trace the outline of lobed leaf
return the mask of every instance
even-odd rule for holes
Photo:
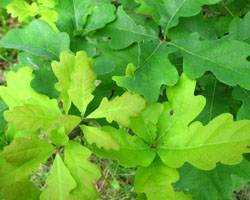
[[[129,134],[125,131],[121,129],[118,130],[112,127],[104,126],[102,130],[110,134],[113,139],[119,144],[119,150],[108,150],[100,149],[97,144],[97,147],[93,145],[92,144],[93,150],[94,152],[103,157],[116,160],[122,165],[126,167],[130,167],[141,166],[147,167],[154,159],[156,155],[156,152],[150,148],[150,144],[145,143],[142,139],[137,137],[138,136],[133,136]]]
[[[170,28],[177,25],[180,17],[190,17],[198,14],[202,9],[202,5],[209,5],[218,3],[221,0],[162,0],[158,1],[150,0],[144,0],[145,3],[150,7],[156,10],[158,14],[154,16],[155,21],[160,25],[161,25],[165,34],[167,33]]]
[[[31,5],[27,2],[23,0],[16,0],[14,1],[13,1],[6,6],[7,12],[11,14],[12,18],[14,18],[18,17],[19,22],[22,22],[30,16],[36,16],[38,13],[38,7],[36,3],[32,3]]]
[[[73,178],[74,178],[77,184],[76,188],[74,188],[71,192],[71,193],[75,198],[76,199],[84,199],[88,200],[97,199],[98,195],[97,191],[93,182],[94,179],[98,179],[101,175],[98,168],[92,163],[88,161],[88,159],[91,154],[90,150],[89,150],[85,147],[75,142],[71,141],[66,145],[65,150],[65,159],[64,161]]]
[[[20,29],[13,29],[8,32],[0,41],[0,47],[13,48],[21,50],[40,56],[53,60],[59,60],[59,54],[63,51],[70,51],[69,46],[70,41],[69,40],[69,36],[65,33],[56,33],[47,23],[40,20],[33,20],[26,28]]]
[[[37,189],[30,181],[30,176],[32,171],[36,171],[41,162],[45,162],[51,155],[54,149],[52,145],[47,142],[41,140],[36,137],[30,138],[16,138],[13,143],[5,148],[3,153],[1,153],[1,157],[7,161],[0,166],[0,193],[3,198],[12,200],[21,199],[29,199],[34,200],[38,198],[40,192]]]
[[[171,183],[175,182],[179,179],[179,175],[177,170],[166,165],[158,158],[157,158],[147,167],[138,167],[136,171],[135,178],[135,190],[140,193],[145,193],[147,197],[148,200],[163,199],[175,199],[175,192],[171,184]]]
[[[168,44],[175,47],[182,53],[184,58],[183,63],[183,69],[186,74],[191,78],[195,79],[201,76],[207,71],[211,71],[215,75],[218,80],[231,86],[239,85],[247,89],[250,89],[250,81],[249,77],[250,71],[250,62],[246,60],[250,53],[250,49],[249,45],[241,41],[229,40],[224,39],[212,41],[200,41],[198,34],[195,33],[190,35],[187,38],[178,40],[172,41]],[[237,51],[234,50],[237,49]]]
[[[135,117],[139,115],[141,111],[145,108],[146,105],[144,99],[139,96],[140,95],[129,93],[131,92],[125,92],[122,96],[118,97],[116,97],[112,100],[110,101],[106,98],[103,99],[99,107],[93,112],[89,115],[88,114],[87,118],[101,118],[105,117],[110,124],[113,120],[115,121],[119,124],[126,127],[131,123],[130,118],[131,117]]]
[[[112,49],[117,49],[115,50],[123,49],[129,46],[135,42],[139,42],[143,40],[145,40],[145,41],[158,39],[158,36],[156,32],[151,28],[147,26],[146,27],[139,25],[136,24],[125,12],[122,6],[119,6],[117,10],[117,19],[113,22],[105,27],[105,29],[104,29],[98,33],[98,35],[111,37],[110,43],[109,44]]]
[[[56,61],[52,62],[52,68],[59,81],[55,86],[57,90],[61,92],[60,98],[62,99],[65,112],[68,113],[72,101],[79,110],[84,114],[87,107],[94,97],[92,93],[95,89],[94,81],[96,80],[96,75],[93,71],[93,60],[87,56],[86,52],[81,51],[77,52],[76,56],[70,54],[66,52],[62,52],[60,56],[60,62]]]
[[[171,86],[175,84],[178,80],[178,73],[174,66],[171,63],[168,58],[168,54],[175,52],[172,48],[168,48],[165,42],[154,41],[150,41],[146,42],[139,43],[139,50],[140,54],[139,59],[139,66],[134,72],[134,76],[127,75],[123,77],[114,76],[113,78],[116,82],[118,86],[124,87],[133,92],[141,94],[145,97],[148,103],[154,103],[158,100],[160,93],[160,89],[163,84]]]
[[[116,151],[120,149],[119,145],[115,139],[114,139],[110,133],[103,130],[98,129],[98,128],[83,125],[81,126],[80,126],[84,134],[84,136],[88,142],[90,144],[94,144],[99,148],[103,148],[106,150],[114,150]]]
[[[40,197],[40,200],[48,200],[52,199],[65,200],[74,200],[73,196],[70,195],[70,191],[76,187],[76,182],[65,165],[64,164],[59,154],[57,154],[52,166],[51,172],[49,176],[46,181],[46,184],[48,184],[48,186],[42,193]]]

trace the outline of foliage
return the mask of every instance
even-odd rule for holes
[[[2,14],[5,19],[8,13],[22,23],[22,28],[16,28],[9,31],[2,21],[4,37],[0,41],[0,48],[18,49],[18,64],[11,67],[6,76],[6,85],[0,86],[0,197],[6,200],[26,199],[24,200],[51,199],[70,200],[119,199],[156,200],[161,199],[178,200],[235,199],[233,193],[240,190],[250,179],[249,173],[250,133],[250,45],[250,0],[133,0],[129,1],[121,0],[9,0],[0,3],[0,6],[6,9]],[[128,183],[123,184],[124,171],[129,173]],[[123,179],[115,177],[117,171],[122,174]],[[120,192],[123,186],[128,188]],[[111,181],[107,180],[107,176],[111,177]]]

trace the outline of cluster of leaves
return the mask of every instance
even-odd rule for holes
[[[101,174],[98,168],[87,160],[92,152],[103,158],[115,160],[122,166],[136,168],[134,182],[134,186],[138,200],[175,199],[193,199],[201,200],[233,199],[233,190],[238,190],[250,177],[248,156],[250,152],[250,31],[250,0],[159,0],[116,0],[39,0],[30,2],[23,0],[7,0],[0,4],[14,17],[21,21],[28,20],[26,28],[10,30],[0,41],[1,47],[18,49],[22,51],[18,56],[19,64],[14,66],[7,76],[7,86],[0,86],[1,123],[0,138],[0,196],[7,200],[26,199],[62,199],[69,200],[73,199],[86,200],[99,198],[93,181],[99,178]],[[40,190],[31,182],[31,174],[36,171],[41,163],[51,163],[51,170],[46,181],[46,187]],[[81,143],[75,137],[76,132],[80,137]]]

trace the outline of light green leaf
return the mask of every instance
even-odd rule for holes
[[[164,109],[164,107],[162,104],[158,103],[156,104],[150,105],[146,107],[146,108],[139,117],[131,118],[131,123],[130,127],[133,131],[134,132],[145,141],[150,144],[154,141],[157,135],[156,131],[157,129],[157,125],[159,118],[162,113]]]
[[[180,132],[183,132],[188,126],[200,113],[205,106],[206,100],[203,96],[195,96],[194,93],[196,82],[197,81],[189,79],[185,74],[182,74],[178,83],[174,86],[167,88],[167,94],[168,102],[164,102],[164,111],[159,118],[158,125],[158,133],[157,142],[161,143],[171,137],[174,136]]]
[[[93,183],[93,179],[98,179],[101,175],[98,168],[92,163],[88,161],[89,156],[91,155],[91,151],[89,150],[85,147],[75,142],[70,141],[68,145],[65,146],[65,163],[72,176],[75,180],[77,184],[76,188],[74,188],[71,192],[72,195],[74,195],[75,199],[81,199],[88,200],[97,199],[98,195],[95,186]]]
[[[173,86],[178,80],[178,73],[174,66],[170,62],[168,58],[168,54],[175,52],[172,48],[167,48],[166,43],[157,41],[152,41],[139,44],[140,46],[139,50],[140,54],[139,61],[139,66],[134,72],[134,77],[127,76],[123,77],[119,77],[115,76],[113,78],[119,86],[124,87],[128,89],[133,92],[141,94],[145,97],[148,103],[153,103],[157,102],[160,93],[160,89],[163,84]]]
[[[61,116],[57,118],[57,119],[53,121],[53,124],[55,124],[59,126],[64,127],[66,134],[69,135],[78,124],[82,121],[81,117],[80,117],[73,115],[61,115]]]
[[[60,62],[54,61],[51,63],[52,69],[58,80],[59,81],[55,84],[55,88],[59,91],[61,92],[60,97],[60,99],[62,99],[64,109],[67,114],[71,106],[71,100],[69,96],[68,91],[70,89],[71,85],[71,78],[70,76],[74,69],[76,64],[76,57],[73,55],[67,52],[62,52],[60,55]]]
[[[249,33],[250,27],[250,22],[249,24],[250,18],[250,12],[248,12],[244,17],[244,19],[240,19],[239,17],[235,17],[232,21],[230,25],[229,34],[230,38],[234,40],[248,41],[246,42],[250,43],[250,31]]]
[[[189,195],[187,195],[183,192],[176,192],[175,195],[176,199],[179,200],[192,200],[192,197]]]
[[[247,89],[250,89],[250,81],[249,77],[250,71],[250,62],[246,59],[250,53],[250,46],[244,42],[232,40],[225,40],[225,39],[210,41],[200,41],[198,34],[194,33],[187,38],[169,42],[170,45],[175,47],[182,53],[184,58],[183,63],[183,67],[184,71],[189,77],[193,79],[198,78],[203,75],[207,71],[211,71],[216,76],[218,80],[231,86],[239,85]],[[237,49],[237,51],[234,50]]]
[[[138,42],[144,40],[153,40],[158,39],[158,36],[156,32],[152,29],[150,27],[138,25],[125,13],[122,6],[119,6],[117,10],[117,19],[113,22],[110,24],[106,26],[107,27],[99,32],[98,31],[98,35],[111,37],[110,43],[110,47],[113,49],[121,49],[125,48],[129,46],[135,42]]]
[[[59,31],[56,25],[55,24],[55,23],[58,19],[58,15],[56,11],[51,9],[49,9],[43,6],[39,6],[39,14],[41,17],[39,19],[44,21],[50,25],[54,30],[54,31],[59,32]]]
[[[52,145],[46,142],[35,137],[29,139],[25,138],[16,138],[12,144],[6,147],[4,151],[1,155],[1,158],[5,159],[6,162],[1,166],[0,171],[0,193],[2,198],[13,200],[19,199],[23,200],[27,199],[32,200],[37,200],[38,198],[39,192],[33,184],[34,183],[30,183],[30,176],[32,171],[37,171],[38,167],[41,162],[45,162],[51,155],[54,149]]]
[[[118,97],[116,97],[112,100],[110,101],[106,98],[103,99],[99,107],[93,112],[89,115],[88,114],[87,118],[101,118],[105,117],[110,124],[113,120],[117,122],[119,124],[126,127],[131,123],[130,118],[138,116],[143,109],[144,109],[146,105],[144,99],[139,96],[140,95],[129,93],[131,92],[125,92],[122,96]]]
[[[38,7],[37,3],[32,3],[31,5],[27,2],[23,0],[16,0],[14,1],[13,1],[9,4],[6,6],[7,12],[11,14],[12,18],[14,18],[18,17],[19,22],[22,22],[30,16],[34,17],[35,16],[38,14]]]
[[[197,121],[193,123],[188,127],[189,123],[193,121],[201,111],[205,104],[205,99],[201,96],[194,96],[195,81],[189,79],[183,74],[179,83],[175,86],[167,88],[168,102],[164,103],[165,109],[159,120],[158,137],[156,141],[157,152],[163,162],[172,167],[177,168],[183,165],[184,162],[189,162],[193,165],[198,168],[207,170],[215,167],[217,162],[221,162],[225,164],[236,164],[242,161],[242,153],[249,152],[248,146],[250,141],[250,138],[248,139],[250,125],[250,121],[240,121],[234,122],[232,115],[228,114],[228,113],[220,115],[211,121],[208,125],[204,126],[199,122]]]
[[[218,3],[221,0],[162,0],[158,1],[152,0],[144,0],[145,3],[149,6],[155,9],[158,13],[154,17],[155,21],[160,25],[161,25],[165,34],[167,34],[168,29],[172,27],[177,25],[180,17],[189,17],[199,14],[202,9],[202,5],[209,5]]]
[[[79,110],[82,114],[83,116],[85,112],[88,105],[92,100],[94,97],[92,94],[96,87],[94,84],[95,79],[96,80],[97,76],[93,71],[93,60],[87,56],[86,52],[81,51],[76,53],[78,54],[76,55],[74,68],[71,74],[70,73],[71,84],[70,88],[68,92],[70,98],[74,104]]]
[[[150,144],[145,143],[142,139],[134,135],[134,136],[131,135],[122,129],[118,130],[112,127],[105,126],[102,130],[112,135],[110,136],[116,140],[120,147],[119,151],[116,151],[112,150],[106,151],[103,149],[96,148],[96,147],[92,145],[93,147],[93,151],[99,155],[106,158],[113,159],[117,160],[122,166],[129,167],[142,166],[146,167],[147,166],[152,162],[156,155],[156,152],[152,149],[150,148]]]
[[[237,114],[237,120],[248,119],[250,120],[250,91],[248,90],[246,90],[238,86],[239,87],[236,87],[233,91],[233,96],[234,98],[239,100],[243,103]]]
[[[69,46],[70,42],[69,37],[66,33],[57,33],[46,23],[40,20],[33,20],[26,28],[22,29],[13,29],[8,32],[0,41],[0,47],[19,49],[40,56],[48,58],[52,60],[58,60],[60,52],[65,51],[69,51],[70,53]]]
[[[85,34],[98,29],[102,28],[107,24],[111,22],[115,19],[115,13],[116,9],[114,5],[108,4],[104,4],[100,6],[96,6],[92,8],[92,13],[87,19],[86,23],[84,27],[84,32]]]
[[[77,186],[76,182],[70,173],[68,169],[64,164],[59,154],[57,154],[52,166],[51,172],[49,176],[46,181],[46,184],[48,184],[48,186],[42,193],[40,197],[40,200],[49,200],[53,199],[64,200],[73,200],[74,198],[70,194],[71,190],[75,188]]]
[[[85,23],[86,18],[89,14],[89,8],[88,8],[92,0],[60,0],[54,9],[58,13],[59,17],[58,18],[57,25],[60,31],[63,32],[67,32],[70,36],[74,36],[77,32],[82,30]]]
[[[5,132],[6,139],[7,141],[11,141],[15,138],[19,137],[24,138],[30,138],[33,133],[27,129],[23,130],[17,130],[14,124],[13,123],[9,123],[8,126],[7,130]]]
[[[65,134],[65,130],[64,127],[60,127],[56,126],[55,127],[52,131],[51,130],[49,134],[49,138],[55,145],[59,146],[63,146],[66,145],[69,141],[69,139],[66,133]]]
[[[235,182],[234,183],[235,177],[239,178],[243,183],[248,181],[250,177],[249,172],[250,162],[245,159],[240,164],[227,166],[227,165],[218,164],[216,168],[212,170],[206,171],[197,169],[189,164],[186,163],[183,167],[179,169],[180,176],[180,180],[174,184],[174,189],[185,191],[186,194],[190,194],[193,198],[198,200],[200,199],[204,200],[233,199],[234,186]],[[196,189],[199,188],[199,190]]]
[[[233,121],[233,115],[226,113],[220,115],[211,121],[208,125],[204,126],[200,122],[196,121],[190,125],[188,131],[182,131],[177,135],[171,138],[163,145],[159,145],[157,151],[162,160],[170,166],[176,168],[183,166],[184,162],[188,162],[198,168],[207,170],[215,168],[217,162],[222,162],[220,163],[231,165],[240,163],[243,159],[242,154],[250,152],[248,146],[250,143],[250,121],[245,120],[239,121]]]
[[[49,129],[51,125],[53,120],[57,119],[60,115],[60,114],[56,112],[52,113],[47,107],[42,107],[39,105],[35,105],[27,104],[23,106],[18,106],[16,107],[12,110],[4,113],[4,116],[6,120],[10,123],[14,123],[16,128],[19,130],[29,129],[31,132],[35,132],[41,128],[45,130]]]
[[[173,168],[171,168],[166,165],[158,158],[157,158],[147,167],[138,167],[135,176],[135,190],[140,193],[144,193],[147,195],[147,199],[149,200],[162,199],[175,199],[175,192],[171,184],[171,183],[175,182],[179,179],[179,175],[177,170]]]
[[[52,62],[52,68],[59,81],[55,86],[57,90],[61,92],[60,98],[62,99],[65,112],[68,113],[71,105],[71,100],[75,104],[80,111],[84,114],[88,104],[89,104],[94,97],[91,93],[95,90],[94,82],[96,79],[96,75],[93,71],[93,60],[87,56],[86,52],[80,51],[75,56],[66,52],[62,52],[60,56],[60,62],[56,61]]]
[[[103,148],[106,150],[113,150],[117,151],[120,149],[119,145],[115,139],[112,136],[109,132],[93,127],[83,125],[81,126],[80,126],[84,134],[84,136],[87,140],[89,144],[94,144],[99,148]]]
[[[51,115],[56,115],[54,114],[60,115],[61,113],[60,109],[59,109],[57,101],[54,99],[49,99],[47,96],[37,93],[31,88],[30,83],[31,82],[33,78],[32,73],[32,69],[28,67],[22,67],[16,72],[12,71],[8,72],[6,79],[7,79],[7,87],[1,86],[0,87],[0,95],[1,97],[11,110],[15,107],[17,106],[21,106],[26,104],[30,104],[32,105],[41,107],[43,110],[47,110],[53,114]]]

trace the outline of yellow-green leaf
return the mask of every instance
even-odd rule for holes
[[[86,118],[106,118],[108,122],[116,121],[119,124],[126,127],[130,125],[131,121],[130,118],[138,116],[145,107],[146,105],[145,100],[140,96],[136,94],[133,94],[129,92],[125,92],[122,96],[118,97],[116,97],[112,100],[110,101],[106,98],[103,99],[99,107]]]
[[[73,196],[71,194],[70,196],[70,191],[76,187],[76,183],[74,179],[71,175],[68,169],[64,164],[59,154],[57,154],[53,164],[52,167],[51,172],[47,180],[46,179],[46,184],[48,184],[48,187],[43,192],[40,197],[40,200],[50,200],[54,199],[59,200],[74,200]]]
[[[83,125],[81,126],[80,126],[83,132],[85,137],[90,145],[91,144],[95,143],[98,148],[103,148],[106,150],[119,150],[120,148],[118,143],[112,136],[109,132],[104,131],[97,128]]]
[[[18,18],[19,22],[22,22],[30,16],[34,16],[38,14],[38,7],[36,3],[32,3],[31,6],[28,2],[21,0],[17,0],[12,2],[6,6],[7,12],[11,14],[13,18],[19,17]]]

